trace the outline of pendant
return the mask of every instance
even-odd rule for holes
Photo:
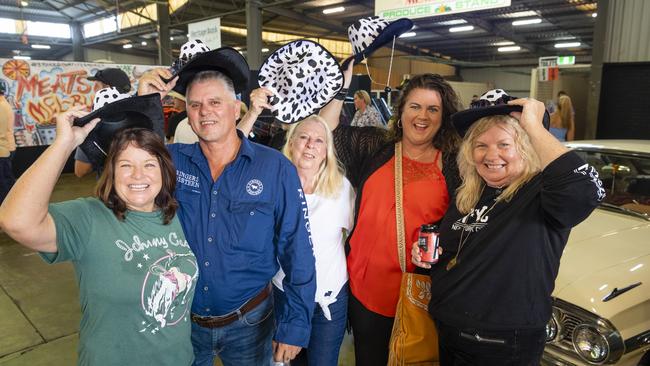
[[[448,263],[446,266],[446,270],[448,271],[452,269],[457,263],[457,258],[452,258]]]

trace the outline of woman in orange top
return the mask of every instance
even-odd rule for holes
[[[348,178],[357,191],[355,227],[348,239],[349,253],[348,260],[351,294],[349,314],[354,336],[356,365],[387,365],[388,347],[398,299],[402,274],[398,258],[394,186],[395,182],[394,168],[396,143],[401,141],[403,156],[403,207],[406,243],[416,242],[420,225],[440,221],[459,182],[455,158],[459,138],[451,123],[450,116],[458,110],[458,97],[450,85],[440,75],[425,74],[414,76],[402,91],[390,131],[372,127],[337,126],[343,101],[335,99],[320,112],[334,131],[334,143],[340,159],[345,165]],[[352,71],[350,66],[345,73],[345,83],[349,85]],[[415,265],[407,262],[407,272],[415,272]]]

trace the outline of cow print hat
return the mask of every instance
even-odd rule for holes
[[[179,78],[173,90],[184,96],[188,85],[197,73],[208,70],[219,71],[231,79],[236,93],[240,93],[248,89],[248,84],[250,72],[246,59],[236,50],[230,47],[222,47],[213,51],[199,39],[187,41],[181,48],[181,52],[179,58],[172,63],[172,72],[174,76],[178,75]]]
[[[115,87],[100,89],[95,95],[93,111],[84,117],[75,119],[73,125],[78,126],[83,126],[96,118],[100,118],[100,122],[89,134],[80,147],[96,170],[101,171],[111,143],[115,134],[120,130],[132,127],[140,127],[150,129],[163,138],[164,117],[159,93],[155,93],[144,96],[132,96],[125,93],[120,93]]]
[[[495,89],[486,92],[476,101],[471,103],[469,109],[455,113],[451,117],[453,123],[460,136],[464,136],[473,123],[484,117],[495,115],[508,115],[512,112],[521,112],[524,107],[516,105],[507,105],[508,101],[519,98],[508,95],[503,89]],[[542,122],[544,127],[548,130],[550,125],[550,116],[546,110]]]
[[[393,41],[394,37],[398,37],[402,34],[410,30],[413,26],[413,22],[407,18],[403,18],[390,22],[378,16],[373,16],[362,18],[358,20],[348,28],[348,36],[353,48],[354,55],[350,57],[343,62],[342,69],[345,70],[349,62],[353,60],[355,65],[359,63],[370,56],[376,50]]]
[[[272,114],[280,121],[284,123],[294,123],[312,114],[330,102],[343,87],[343,75],[337,60],[323,47],[319,44],[308,40],[297,40],[283,46],[270,55],[261,67],[258,76],[259,86],[269,88],[274,94],[270,101]]]

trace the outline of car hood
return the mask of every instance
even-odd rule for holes
[[[628,305],[637,304],[647,301],[650,293],[650,221],[624,214],[597,208],[588,219],[573,229],[563,254],[553,296],[557,297],[600,315],[612,315],[616,308],[620,308],[620,302],[625,301]],[[608,301],[602,301],[615,288],[622,289],[640,282],[642,284]]]

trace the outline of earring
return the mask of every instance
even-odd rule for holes
[[[397,127],[401,129],[402,128],[401,119],[397,119],[399,120],[396,122]]]

